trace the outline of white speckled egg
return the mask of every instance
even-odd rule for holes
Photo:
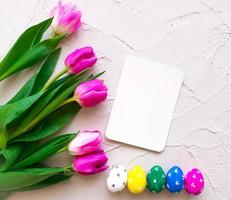
[[[106,182],[108,190],[114,193],[117,192],[121,192],[124,188],[126,186],[127,178],[127,171],[125,167],[121,165],[116,165],[114,166],[113,166],[107,178],[107,182]]]

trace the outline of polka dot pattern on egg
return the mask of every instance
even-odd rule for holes
[[[146,174],[142,167],[137,165],[129,171],[128,175],[128,179],[127,184],[129,191],[135,194],[138,194],[143,192],[146,186]]]
[[[166,180],[164,171],[163,170],[160,166],[156,165],[157,166],[153,166],[148,173],[147,178],[147,188],[152,192],[158,193],[162,191],[164,189]]]
[[[113,166],[107,178],[107,186],[108,190],[114,193],[122,191],[126,185],[127,179],[127,171],[125,167],[121,165],[117,165]]]
[[[181,168],[177,166],[173,166],[167,171],[166,176],[161,166],[157,165],[153,166],[149,171],[147,175],[142,167],[137,165],[129,170],[128,174],[125,167],[121,165],[114,165],[110,171],[109,175],[108,175],[106,184],[109,191],[115,193],[120,192],[124,189],[126,185],[129,191],[134,194],[140,194],[145,190],[146,186],[151,192],[156,193],[163,191],[165,187],[167,191],[175,194],[181,192],[185,188],[186,192],[194,195],[198,195],[203,191],[204,187],[204,178],[200,170],[195,168],[188,172],[185,176]]]
[[[170,168],[166,175],[166,187],[169,192],[174,193],[178,193],[183,189],[184,185],[184,176],[183,171],[177,166],[173,166],[175,167]]]
[[[197,169],[195,168],[193,169],[187,173],[186,177],[185,178],[185,190],[189,193],[194,195],[198,195],[199,194],[203,191],[204,187],[204,179],[202,173]]]

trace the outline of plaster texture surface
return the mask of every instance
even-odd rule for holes
[[[91,176],[75,176],[68,181],[51,187],[35,191],[15,193],[7,199],[12,200],[73,200],[77,199],[86,200],[112,200],[153,199],[164,200],[168,199],[175,200],[185,199],[210,200],[230,200],[231,170],[231,0],[77,0],[72,0],[79,5],[83,15],[83,24],[80,30],[62,43],[63,48],[56,72],[60,71],[63,66],[63,61],[68,52],[85,45],[93,46],[98,56],[98,60],[95,71],[107,70],[107,72],[103,77],[111,90],[107,101],[93,109],[82,109],[72,122],[59,133],[63,133],[83,129],[97,129],[105,131],[113,102],[125,57],[131,53],[159,62],[180,68],[185,73],[185,77],[173,118],[165,152],[157,153],[134,147],[110,141],[105,139],[104,146],[108,153],[110,165],[117,164],[124,164],[128,169],[139,163],[147,172],[155,163],[160,165],[167,171],[172,165],[179,165],[186,172],[197,166],[205,175],[205,190],[200,196],[192,197],[184,192],[178,195],[173,195],[165,191],[157,195],[146,191],[140,195],[133,195],[126,190],[119,194],[112,194],[107,191],[105,184],[107,173]],[[50,8],[56,4],[56,0],[0,0],[0,25],[1,29],[0,46],[0,59],[22,31],[28,26],[48,17]],[[31,75],[34,69],[30,69],[9,78],[0,84],[0,103],[6,102]],[[71,162],[71,157],[66,154],[62,154],[51,158],[45,162],[51,165],[60,166]]]

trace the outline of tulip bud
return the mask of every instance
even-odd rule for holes
[[[102,140],[101,133],[98,131],[89,131],[85,130],[87,131],[80,132],[70,143],[68,147],[69,153],[73,155],[82,155],[87,154],[101,150],[101,144]]]
[[[73,170],[74,170],[80,174],[85,175],[89,175],[98,173],[103,171],[107,169],[108,168],[107,163],[108,159],[106,155],[103,151],[95,153],[94,153],[81,156],[75,157],[73,163]]]
[[[73,74],[77,74],[86,69],[92,66],[96,63],[97,59],[94,52],[92,47],[84,47],[80,49],[77,49],[73,52],[68,55],[65,60],[65,65],[68,69],[69,72]]]
[[[76,5],[70,3],[62,4],[62,1],[59,1],[57,6],[54,7],[51,11],[51,15],[55,17],[54,18],[52,24],[54,33],[60,35],[70,34],[74,32],[80,27],[81,23],[80,18],[81,20],[81,12],[77,9]]]
[[[75,91],[75,96],[77,101],[81,106],[86,107],[92,107],[98,104],[107,98],[107,89],[106,85],[104,85],[103,81],[98,79],[93,79],[95,80],[92,80],[84,82],[77,87]]]

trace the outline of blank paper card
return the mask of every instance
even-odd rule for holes
[[[183,74],[179,69],[165,65],[142,58],[134,56],[128,56],[125,62],[119,83],[115,99],[106,132],[106,137],[112,140],[129,144],[159,152],[163,150],[165,146],[174,110],[181,87],[183,79]]]

